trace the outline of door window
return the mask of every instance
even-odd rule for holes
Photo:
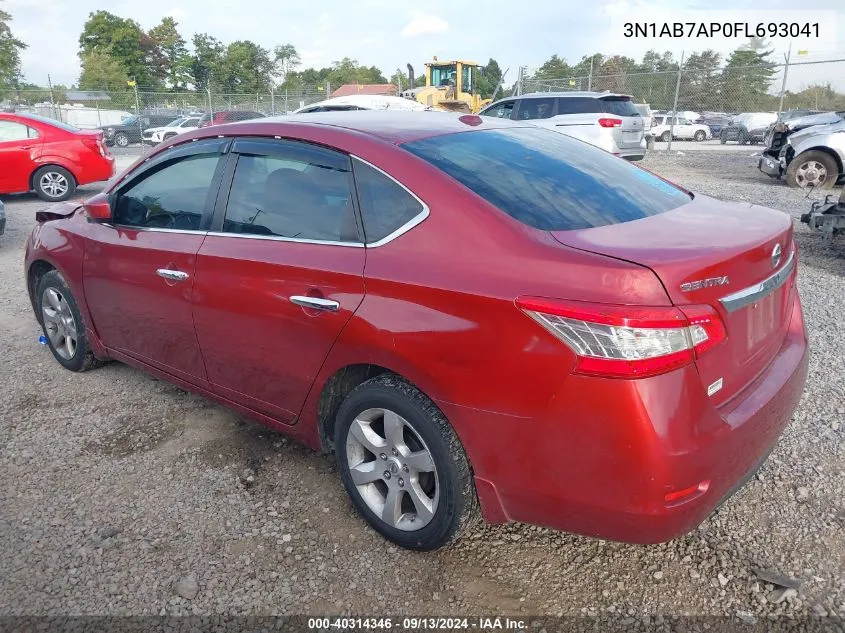
[[[201,230],[204,212],[207,208],[212,184],[219,158],[218,153],[190,155],[161,165],[142,175],[142,179],[119,193],[114,205],[113,223],[117,225],[142,228],[159,228],[179,230]]]
[[[25,125],[11,121],[0,121],[0,142],[14,141],[37,137],[37,132]]]
[[[354,164],[355,181],[360,203],[366,241],[370,245],[391,235],[419,216],[424,210],[423,204],[398,183],[378,170],[357,159]]]
[[[554,116],[554,99],[550,98],[529,98],[521,100],[518,112],[517,119],[524,120],[545,119]]]
[[[309,145],[288,141],[269,143],[244,141],[241,145],[237,162],[223,224],[223,232],[230,233],[272,236],[294,239],[336,242],[360,242],[352,202],[348,159],[339,153]]]
[[[498,118],[510,119],[516,102],[512,100],[510,101],[505,101],[490,107],[481,112],[481,116],[486,116]]]

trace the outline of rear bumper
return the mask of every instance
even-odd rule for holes
[[[97,154],[95,159],[83,161],[77,178],[80,185],[103,181],[111,179],[115,174],[115,156],[109,155],[104,157]]]
[[[711,403],[693,365],[658,377],[627,381],[570,376],[566,387],[554,396],[541,416],[522,419],[440,404],[453,421],[470,455],[485,518],[494,522],[514,520],[605,539],[634,543],[661,543],[693,530],[752,475],[777,443],[803,393],[807,375],[808,349],[800,299],[796,298],[789,329],[783,345],[766,370],[729,403],[717,409]],[[666,494],[690,488],[707,481],[706,490],[667,504]]]

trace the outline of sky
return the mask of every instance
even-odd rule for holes
[[[492,56],[507,72],[506,83],[514,81],[520,65],[535,69],[554,53],[574,64],[589,53],[624,54],[639,59],[647,49],[686,51],[712,48],[726,54],[746,41],[742,38],[684,39],[624,38],[623,21],[645,22],[669,20],[718,22],[783,20],[820,23],[820,36],[793,41],[793,59],[807,61],[845,58],[845,7],[842,0],[812,0],[813,11],[789,11],[795,0],[641,0],[598,0],[588,3],[541,1],[515,3],[511,0],[491,0],[463,4],[450,0],[327,0],[313,3],[272,0],[169,0],[120,1],[104,0],[0,0],[0,6],[13,15],[12,31],[30,47],[21,54],[26,81],[46,85],[48,73],[53,83],[69,85],[79,79],[78,38],[89,12],[101,9],[136,20],[146,30],[156,25],[165,14],[175,18],[186,41],[196,32],[206,32],[226,42],[247,38],[271,49],[275,44],[292,43],[300,53],[304,67],[325,67],[347,55],[364,65],[377,65],[387,77],[410,62],[419,76],[430,57],[469,59],[483,64]],[[790,69],[788,88],[794,90],[816,81],[830,82],[845,92],[845,61],[834,64],[809,65]],[[784,39],[771,40],[780,62],[790,42]]]

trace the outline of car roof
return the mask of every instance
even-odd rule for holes
[[[591,98],[618,97],[631,98],[631,96],[626,94],[610,92],[582,91],[561,91],[557,92],[544,92],[526,93],[513,98],[542,98],[553,97],[572,98],[576,97],[585,98]]]
[[[460,113],[437,111],[359,110],[304,113],[293,115],[280,115],[254,120],[240,121],[208,129],[208,135],[232,132],[236,133],[273,134],[273,128],[290,125],[318,125],[335,127],[374,137],[395,144],[446,134],[475,130],[528,127],[535,127],[529,124]]]

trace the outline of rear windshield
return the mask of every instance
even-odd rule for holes
[[[619,98],[567,97],[558,97],[558,114],[593,114],[604,113],[613,114],[617,116],[642,116],[631,99],[623,97]]]
[[[404,148],[432,164],[520,222],[541,230],[571,230],[602,226],[634,220],[671,210],[690,202],[689,194],[646,171],[589,144],[552,131],[538,128],[511,128],[473,131],[438,136],[403,144]]]
[[[641,116],[639,111],[630,99],[612,98],[604,98],[598,100],[602,103],[605,112],[619,116]]]

